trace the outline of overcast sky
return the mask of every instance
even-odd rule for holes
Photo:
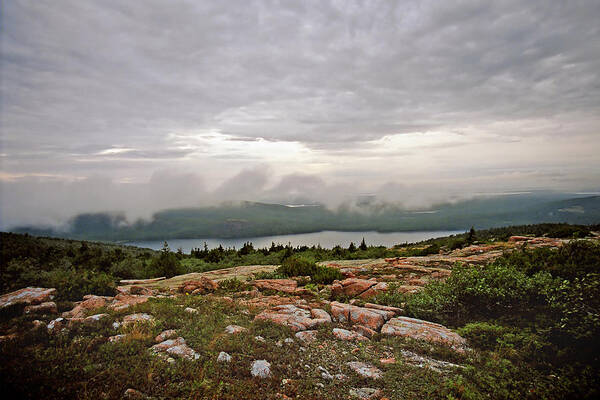
[[[464,193],[541,189],[571,191],[600,189],[600,1],[389,1],[303,1],[13,0],[2,2],[0,144],[1,228],[17,223],[55,222],[82,211],[124,210],[138,216],[163,207],[192,206],[228,200],[277,200],[306,198],[336,204],[365,191],[413,206]]]

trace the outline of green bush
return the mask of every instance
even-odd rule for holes
[[[184,272],[176,253],[171,252],[166,242],[158,256],[154,257],[148,266],[146,273],[147,276],[152,277],[159,277],[163,276],[170,278]]]
[[[455,267],[450,277],[444,282],[433,282],[426,286],[425,290],[408,298],[406,305],[406,311],[418,318],[438,320],[447,323],[455,324],[476,319],[485,319],[512,314],[519,317],[522,313],[534,312],[536,308],[546,306],[546,297],[554,282],[550,274],[542,272],[529,276],[512,265],[498,264],[491,264],[483,267],[465,266],[460,266]]]
[[[303,258],[295,257],[289,257],[283,261],[282,265],[278,268],[276,272],[281,275],[289,277],[298,276],[313,276],[317,272],[318,268],[315,262],[312,262]]]
[[[331,283],[335,280],[343,279],[343,276],[339,270],[335,268],[320,266],[316,265],[316,263],[302,258],[294,257],[286,258],[283,263],[275,272],[278,275],[287,277],[302,276],[311,276],[311,282],[321,284],[327,284]]]
[[[448,246],[450,250],[454,250],[463,248],[467,243],[466,239],[462,238],[458,238],[450,242]]]
[[[340,280],[343,279],[343,275],[338,269],[329,267],[318,266],[316,273],[311,277],[313,283],[322,284],[329,284],[336,280]]]
[[[580,278],[576,278],[571,281],[565,280],[560,283],[560,285],[552,290],[549,301],[552,308],[560,318],[557,327],[561,330],[563,335],[579,340],[596,342],[595,338],[600,337],[600,274],[596,273],[590,273]],[[598,348],[598,343],[592,344]]]
[[[119,262],[112,265],[109,273],[122,279],[141,279],[145,277],[145,263],[141,260],[136,258],[128,257]]]
[[[249,285],[235,278],[230,278],[232,279],[226,279],[219,282],[219,291],[228,292],[237,292],[245,290],[247,290]]]
[[[478,348],[491,350],[495,349],[498,344],[500,339],[506,334],[513,332],[514,329],[488,322],[476,322],[467,324],[458,330],[459,334],[467,339],[471,345]]]
[[[407,249],[405,250],[403,255],[408,257],[413,256],[426,256],[432,254],[437,254],[440,250],[440,245],[436,243],[435,243],[423,248],[417,248]]]
[[[116,278],[103,272],[90,271],[71,268],[64,268],[40,273],[39,282],[45,286],[57,289],[57,300],[69,300],[74,301],[81,300],[84,295],[91,294],[109,296],[114,296],[116,293]]]
[[[500,264],[513,266],[529,275],[533,274],[540,271],[546,271],[550,273],[554,276],[570,280],[576,277],[581,277],[588,273],[596,273],[600,272],[600,244],[595,243],[588,241],[572,241],[557,249],[539,248],[530,250],[516,251],[506,254],[496,262]]]

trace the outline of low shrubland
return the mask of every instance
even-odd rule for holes
[[[589,241],[573,241],[558,249],[539,249],[514,251],[485,266],[456,265],[447,281],[429,283],[422,292],[409,296],[393,291],[379,295],[375,300],[383,304],[402,306],[407,315],[455,327],[480,353],[481,370],[475,369],[454,383],[451,391],[459,398],[481,398],[484,391],[494,388],[494,398],[510,398],[517,395],[535,398],[593,398],[599,394],[600,345],[597,340],[600,334],[600,245]],[[537,388],[529,393],[523,393],[522,389],[528,385]]]

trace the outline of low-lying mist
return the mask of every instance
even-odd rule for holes
[[[367,182],[328,182],[316,175],[300,174],[291,174],[275,178],[267,168],[255,168],[244,170],[220,184],[209,187],[201,174],[164,171],[155,172],[148,181],[140,183],[122,182],[103,176],[96,176],[73,180],[64,180],[56,178],[28,177],[1,183],[0,229],[6,230],[16,226],[30,225],[60,227],[66,228],[71,218],[77,214],[103,212],[123,215],[128,223],[141,219],[150,220],[155,212],[166,209],[214,206],[252,201],[290,205],[322,204],[332,210],[354,208],[358,212],[375,209],[377,205],[386,204],[405,209],[425,210],[436,204],[468,198],[468,194],[459,190],[444,190],[440,185],[391,183],[372,185]],[[367,204],[372,207],[356,207]]]

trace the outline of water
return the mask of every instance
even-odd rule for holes
[[[332,231],[324,231],[304,234],[276,235],[272,236],[228,239],[210,238],[188,239],[171,239],[167,241],[172,250],[182,248],[185,253],[189,253],[192,248],[202,248],[205,241],[209,248],[215,248],[221,245],[225,248],[232,247],[240,249],[245,242],[251,242],[255,248],[271,247],[271,243],[286,245],[289,243],[293,246],[307,246],[320,245],[324,248],[331,248],[337,245],[347,248],[351,241],[358,245],[364,236],[367,245],[383,245],[387,247],[406,242],[416,242],[432,238],[447,236],[465,232],[463,231],[425,231],[403,232],[381,233],[373,231],[352,232]],[[163,247],[164,240],[153,240],[149,241],[132,241],[123,244],[158,250]]]

